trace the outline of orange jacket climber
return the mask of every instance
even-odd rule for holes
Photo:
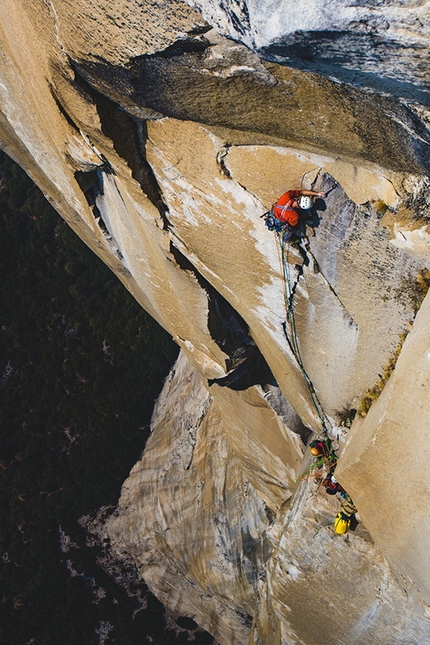
[[[299,210],[306,210],[312,207],[312,201],[309,199],[302,199],[316,196],[325,197],[325,193],[306,190],[289,190],[282,195],[273,206],[273,214],[279,221],[288,223],[292,226],[296,226],[299,221]]]

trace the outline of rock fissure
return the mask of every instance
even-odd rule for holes
[[[179,266],[193,274],[207,294],[208,302],[208,313],[207,322],[210,335],[220,348],[227,354],[226,369],[228,373],[225,377],[214,379],[209,379],[209,385],[215,383],[222,386],[227,386],[233,389],[242,390],[256,384],[264,385],[276,383],[272,373],[260,351],[250,335],[248,325],[229,303],[200,273],[186,257],[171,243],[170,250]]]
[[[325,276],[320,267],[315,257],[312,252],[311,248],[311,244],[309,238],[305,243],[306,250],[309,255],[307,259],[309,259],[305,266],[309,266],[310,262],[312,265],[312,269],[314,274],[319,274],[329,290],[335,297],[345,314],[350,320],[350,325],[354,325],[358,331],[358,324],[355,322],[340,298],[335,289],[329,281]],[[297,284],[302,274],[305,282],[306,282],[306,275],[303,270],[302,273],[298,275]]]
[[[127,164],[131,170],[133,178],[138,182],[142,190],[158,210],[163,221],[163,228],[167,231],[169,227],[168,214],[168,207],[163,200],[162,194],[152,169],[146,158],[146,144],[148,137],[145,119],[134,118],[118,104],[89,84],[80,73],[77,64],[72,60],[71,65],[75,72],[75,81],[84,92],[93,100],[100,118],[102,131],[112,142],[117,153]]]
[[[122,263],[124,260],[124,256],[118,243],[114,236],[111,225],[106,214],[103,216],[103,206],[100,200],[104,195],[104,176],[112,175],[112,170],[109,164],[105,163],[103,166],[91,171],[75,171],[75,178],[81,188],[93,215],[95,221],[110,249]],[[118,196],[123,201],[121,194],[117,189]]]
[[[80,129],[71,116],[64,105],[63,105],[56,89],[52,84],[49,84],[50,90],[53,98],[60,112],[64,117],[69,125],[77,132],[80,133]]]
[[[217,163],[219,164],[221,171],[222,175],[226,177],[227,178],[232,179],[231,174],[224,160],[228,155],[229,149],[231,147],[230,144],[225,144],[223,148],[218,152],[217,157]]]
[[[180,58],[185,55],[190,54],[201,54],[211,47],[211,43],[203,35],[212,28],[210,27],[197,28],[197,34],[195,31],[192,38],[182,38],[173,43],[166,48],[150,54],[144,54],[140,56],[131,58],[129,64],[131,65],[136,61],[161,58],[169,59],[174,58]]]

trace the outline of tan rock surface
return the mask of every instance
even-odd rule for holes
[[[227,146],[206,128],[194,123],[160,120],[148,124],[148,159],[170,204],[169,222],[184,251],[199,270],[235,308],[246,321],[280,385],[300,414],[305,414],[298,396],[305,397],[302,380],[291,392],[290,352],[282,328],[286,308],[281,298],[279,250],[274,239],[269,238],[259,216],[268,207],[268,195],[278,195],[291,186],[311,187],[308,172],[323,187],[331,191],[314,238],[310,238],[310,248],[302,280],[298,278],[294,264],[304,262],[295,251],[288,252],[292,285],[297,281],[296,312],[303,360],[328,411],[332,414],[346,406],[354,397],[358,400],[377,379],[412,315],[405,308],[407,295],[402,293],[402,275],[414,275],[421,265],[390,245],[388,231],[379,224],[380,215],[368,204],[359,208],[343,191],[326,169],[323,158],[318,158],[319,168],[306,153],[264,146]],[[355,172],[351,168],[345,179],[355,174],[355,185],[346,181],[346,191],[357,193],[366,189],[375,196],[383,185],[394,203],[394,188],[377,167]],[[328,168],[332,168],[334,162],[328,158]],[[273,339],[277,344],[274,356]]]
[[[173,612],[194,616],[223,643],[320,644],[321,623],[329,645],[372,645],[376,642],[413,645],[430,641],[427,537],[428,441],[427,349],[430,312],[427,300],[414,323],[422,294],[420,280],[429,268],[429,142],[427,109],[263,60],[239,43],[222,38],[185,2],[52,2],[15,0],[2,4],[0,63],[0,145],[30,174],[62,216],[182,347],[183,357],[157,406],[153,432],[144,455],[125,484],[119,510],[107,524],[114,551],[121,557],[126,549],[153,590]],[[340,443],[339,479],[353,497],[365,527],[343,539],[327,529],[341,501],[319,493],[308,483],[295,486],[309,432],[321,428],[304,376],[309,376],[336,446]],[[259,217],[284,190],[297,187],[329,191],[325,202],[317,205],[314,236],[300,249],[288,248],[284,270],[289,274],[287,301],[278,244]],[[351,407],[359,408],[365,392],[375,386],[408,327],[413,326],[386,388],[365,420],[357,420],[349,433],[339,422]],[[291,293],[302,365],[294,357],[286,308]],[[315,617],[302,616],[307,605],[315,606]]]
[[[399,586],[386,561],[362,528],[345,536],[339,536],[334,533],[331,522],[336,509],[336,502],[324,493],[316,493],[316,485],[303,482],[296,489],[290,509],[278,515],[278,521],[272,531],[279,535],[279,540],[266,567],[268,573],[265,588],[260,592],[261,604],[259,610],[262,620],[257,619],[250,639],[252,643],[270,643],[283,642],[298,644],[304,642],[314,645],[328,644],[375,643],[382,645],[426,642],[430,634],[424,605],[418,608]],[[282,638],[266,640],[266,617],[270,613]]]
[[[386,387],[366,418],[352,435],[339,462],[337,473],[341,482],[348,482],[348,487],[372,536],[383,551],[393,568],[403,576],[406,586],[413,585],[427,604],[430,600],[430,560],[427,554],[430,520],[428,512],[429,489],[427,476],[430,451],[429,423],[430,416],[430,335],[428,323],[430,312],[430,298],[426,298],[417,316],[413,329],[406,340],[395,369]],[[390,468],[381,470],[380,462],[392,464]],[[373,511],[379,507],[379,514]]]
[[[142,460],[133,469],[124,485],[118,513],[107,524],[106,530],[115,548],[132,554],[146,581],[166,605],[191,615],[221,642],[246,642],[253,615],[258,572],[263,566],[270,548],[266,534],[272,512],[289,496],[302,455],[297,441],[290,431],[279,432],[280,422],[262,396],[255,391],[248,403],[235,394],[214,398],[206,389],[199,375],[182,354],[154,410],[151,435]],[[267,462],[272,462],[272,473],[267,473]],[[227,402],[230,395],[236,399],[233,405]]]

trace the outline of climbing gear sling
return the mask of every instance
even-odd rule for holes
[[[275,217],[273,207],[270,210],[260,216],[262,218],[264,218],[265,224],[269,231],[274,231],[278,233],[283,231],[291,225],[288,224],[281,221]]]

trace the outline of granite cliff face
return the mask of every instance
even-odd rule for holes
[[[290,3],[219,3],[85,1],[53,2],[15,0],[2,7],[0,75],[0,141],[2,148],[24,167],[65,220],[112,269],[140,303],[174,338],[183,350],[154,412],[153,431],[141,461],[133,468],[115,512],[98,530],[116,558],[130,558],[153,591],[174,613],[190,615],[222,644],[418,644],[430,640],[430,578],[428,508],[430,301],[426,295],[430,271],[429,220],[428,3],[314,3],[309,13],[297,2],[292,23]],[[283,261],[277,237],[266,229],[260,216],[284,190],[294,187],[325,191],[328,197],[315,203],[314,232],[304,244],[286,249]],[[341,503],[305,474],[309,466],[308,439],[321,431],[322,419],[339,457],[336,476],[357,504],[360,523],[348,536],[337,536],[330,527]],[[300,360],[292,343],[289,306],[292,302]]]

